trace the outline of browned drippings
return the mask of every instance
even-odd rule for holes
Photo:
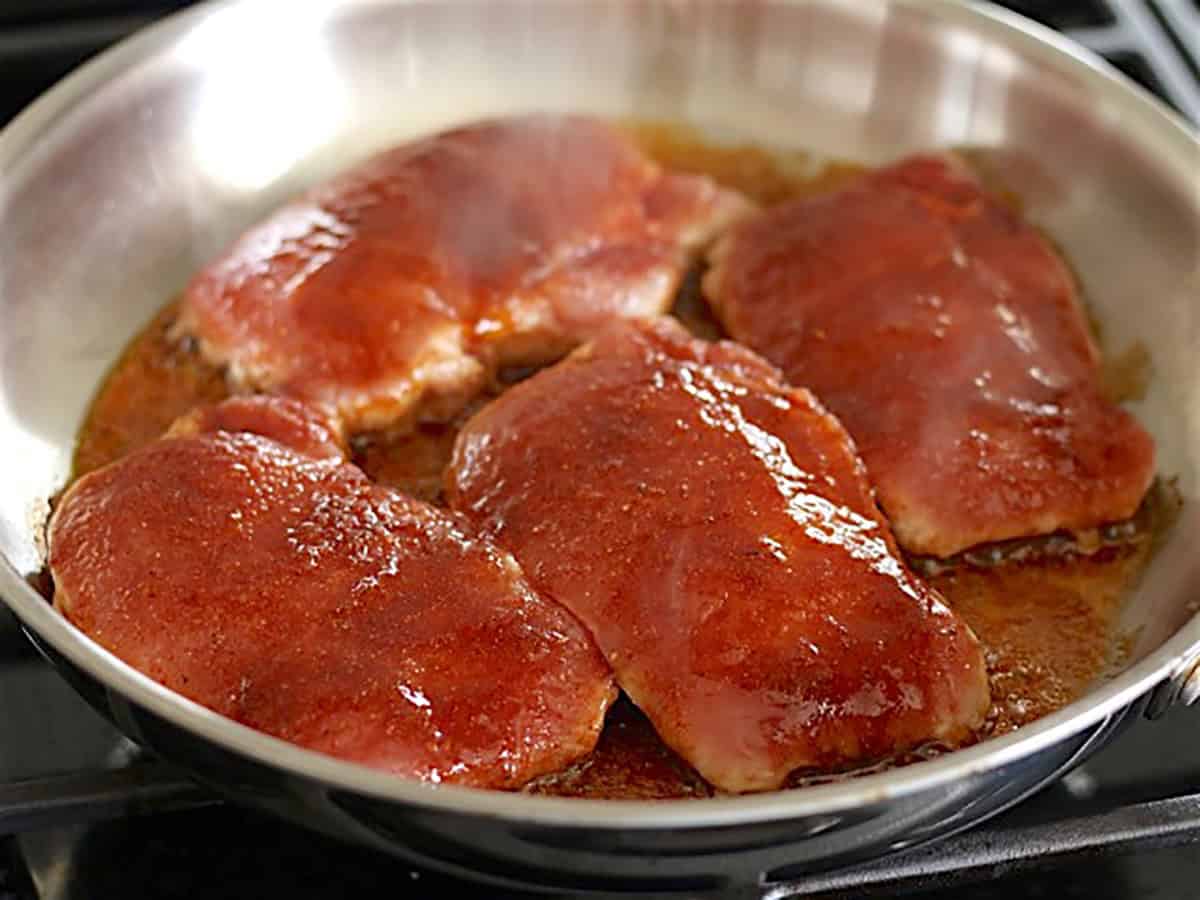
[[[1083,547],[1077,537],[1060,536],[1011,544],[998,554],[970,553],[945,565],[919,567],[970,625],[986,649],[993,700],[991,714],[979,737],[1006,732],[1064,706],[1120,665],[1125,639],[1115,629],[1121,605],[1154,550],[1152,536],[1167,526],[1172,494],[1162,486],[1133,522],[1102,531]],[[76,478],[158,437],[175,418],[195,405],[220,400],[229,393],[221,372],[203,362],[194,347],[168,334],[177,307],[173,303],[160,312],[132,342],[100,388],[79,435],[74,470]],[[647,719],[623,697],[611,711],[596,751],[571,768],[527,787],[530,792],[568,796],[645,799],[708,796],[713,790],[658,738]],[[845,161],[816,164],[807,153],[775,154],[753,146],[717,146],[706,142],[693,130],[644,124],[630,126],[647,151],[670,167],[706,173],[764,203],[836,188],[863,169]],[[403,435],[366,434],[353,439],[354,460],[375,480],[438,503],[442,477],[458,429],[455,424],[421,426]],[[695,272],[682,289],[674,312],[698,337],[719,338],[721,330],[702,301]],[[1144,348],[1109,364],[1114,394],[1124,399],[1141,394],[1149,366]],[[792,787],[841,778],[934,756],[949,748],[930,746],[847,773],[797,772],[790,781]],[[509,380],[502,378],[493,391],[502,391]]]
[[[440,502],[443,472],[450,457],[457,429],[453,424],[422,423],[409,433],[397,435],[364,435],[353,442],[353,461],[375,481],[429,502]]]
[[[562,772],[539,779],[525,788],[529,793],[582,797],[636,799],[690,798],[711,796],[716,792],[691,767],[661,741],[650,722],[623,694],[608,713],[604,729],[596,748],[589,756]]]
[[[74,478],[107,464],[159,437],[173,421],[198,404],[216,402],[228,396],[229,392],[221,372],[203,362],[191,344],[173,339],[169,333],[177,312],[177,303],[171,303],[158,313],[127,347],[101,386],[92,404],[78,437],[73,463]]]
[[[1136,341],[1118,353],[1111,353],[1104,361],[1102,374],[1106,396],[1114,402],[1119,403],[1142,400],[1146,394],[1152,370],[1151,360],[1148,350],[1142,342]]]
[[[760,204],[765,205],[840,188],[866,170],[863,165],[847,161],[825,159],[803,150],[771,151],[749,144],[730,145],[715,143],[693,128],[674,124],[635,122],[625,124],[626,130],[636,139],[646,153],[667,167],[684,172],[709,175],[724,185],[739,190]]]
[[[985,728],[985,734],[1002,734],[1054,711],[1083,694],[1096,678],[1114,666],[1119,646],[1112,629],[1124,595],[1147,559],[1148,542],[1124,548],[1110,547],[1090,556],[1075,556],[979,569],[965,567],[929,579],[968,622],[984,646],[992,694],[992,706]]]

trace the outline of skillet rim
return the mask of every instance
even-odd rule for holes
[[[1077,734],[1136,702],[1161,682],[1178,676],[1200,657],[1200,612],[1191,618],[1167,642],[1138,663],[1067,706],[1013,732],[933,759],[836,783],[760,794],[671,801],[630,801],[555,797],[415,782],[303,748],[229,720],[165,688],[91,641],[53,608],[0,555],[0,597],[26,627],[94,679],[175,726],[255,762],[338,789],[427,809],[561,827],[624,830],[711,828],[825,815],[906,797],[976,776],[1031,756]],[[1180,169],[1200,159],[1200,135],[1162,102],[1128,80],[1100,58],[1049,29],[1000,8],[955,0],[888,0],[894,6],[919,8],[933,18],[971,28],[1042,64],[1076,76],[1134,120],[1146,149],[1162,164]],[[224,0],[176,13],[106,50],[51,88],[0,132],[0,172],[16,172],[27,153],[58,117],[85,101],[93,89],[160,54],[208,18],[225,14],[254,0]],[[806,0],[774,0],[785,5],[802,5]],[[1170,544],[1184,540],[1177,530]],[[396,0],[403,6],[418,0]]]

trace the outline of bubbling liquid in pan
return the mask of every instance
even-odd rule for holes
[[[1130,637],[1116,630],[1122,603],[1150,558],[1157,533],[1168,526],[1174,502],[1170,487],[1160,484],[1151,492],[1135,520],[1083,539],[1058,537],[1014,543],[992,552],[970,552],[950,562],[912,561],[967,621],[985,648],[993,703],[978,739],[1011,731],[1080,698],[1092,684],[1120,667]],[[229,394],[222,372],[202,360],[194,347],[169,336],[178,306],[171,302],[131,342],[99,390],[79,435],[74,463],[74,478],[100,467],[159,437],[173,421],[196,405],[218,401]],[[645,717],[623,697],[611,710],[601,740],[592,754],[567,770],[528,785],[527,791],[564,796],[642,799],[709,796],[714,790],[662,743]],[[863,170],[849,162],[823,162],[803,152],[777,153],[753,146],[717,145],[684,128],[660,124],[628,125],[647,153],[673,169],[706,174],[764,204],[840,187]],[[436,503],[459,424],[477,408],[529,372],[503,372],[486,394],[454,423],[422,425],[402,435],[366,434],[353,438],[353,460],[374,480]],[[1115,399],[1130,399],[1144,389],[1148,362],[1144,348],[1136,347],[1109,361],[1105,381]],[[697,272],[684,283],[672,313],[698,336],[710,339],[724,336],[699,294]],[[847,777],[938,755],[948,748],[928,746],[853,772],[795,772],[789,784],[797,786]]]

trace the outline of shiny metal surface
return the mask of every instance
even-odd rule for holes
[[[1194,705],[1200,698],[1200,663],[1196,663],[1187,673],[1180,686],[1178,701],[1184,705],[1189,706]]]
[[[958,830],[1021,799],[1086,756],[1164,683],[1180,684],[1200,655],[1200,557],[1194,546],[1200,517],[1200,142],[1163,107],[1051,33],[952,0],[800,0],[735,4],[711,0],[408,3],[376,1],[289,4],[235,0],[179,15],[106,53],[53,90],[0,134],[0,439],[9,466],[0,488],[0,594],[74,685],[130,735],[238,798],[337,834],[429,863],[511,882],[591,886],[701,886],[784,877],[860,859]],[[1080,701],[1018,732],[936,760],[846,783],[759,796],[666,803],[583,801],[420,786],[287,745],[178,698],[91,644],[47,606],[21,577],[39,568],[46,503],[65,479],[75,430],[98,380],[131,335],[206,260],[249,223],[299,187],[395,140],[482,115],[531,109],[566,110],[688,121],[724,135],[874,162],[933,145],[975,145],[1074,261],[1112,353],[1140,341],[1149,349],[1155,373],[1138,413],[1160,443],[1160,471],[1176,478],[1186,501],[1180,519],[1129,605],[1124,625],[1137,635],[1130,667]]]

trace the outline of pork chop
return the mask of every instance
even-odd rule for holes
[[[966,625],[905,565],[873,500],[865,472],[843,427],[805,390],[787,387],[771,365],[738,345],[693,340],[671,320],[614,324],[592,343],[512,389],[470,419],[458,438],[446,488],[450,504],[518,558],[535,587],[564,604],[591,630],[626,693],[644,710],[663,739],[714,785],[729,792],[775,789],[797,768],[836,770],[935,740],[954,742],[967,738],[988,709],[989,692],[981,650]]]
[[[749,204],[705,177],[664,172],[615,128],[586,117],[530,116],[482,122],[395,147],[312,190],[253,228],[191,282],[184,295],[178,331],[193,335],[207,358],[224,366],[236,387],[281,392],[336,408],[350,431],[401,425],[412,418],[443,419],[458,411],[498,366],[543,363],[560,356],[613,317],[651,315],[666,309],[692,253]]]
[[[608,668],[586,631],[563,608],[533,592],[513,558],[445,512],[370,483],[358,469],[343,462],[320,419],[291,400],[255,398],[194,415],[170,435],[78,480],[61,499],[50,526],[50,559],[57,608],[98,643],[165,686],[234,720],[305,747],[421,780],[509,789],[568,764],[593,748],[615,690]]]
[[[1132,516],[1154,475],[1153,441],[1135,419],[1102,395],[1097,348],[1091,338],[1071,273],[1042,235],[991,194],[953,156],[916,157],[876,171],[843,190],[774,207],[732,228],[714,247],[702,288],[728,333],[779,365],[790,382],[810,388],[853,435],[901,544],[912,553],[947,556],[984,542],[1088,528]]]

